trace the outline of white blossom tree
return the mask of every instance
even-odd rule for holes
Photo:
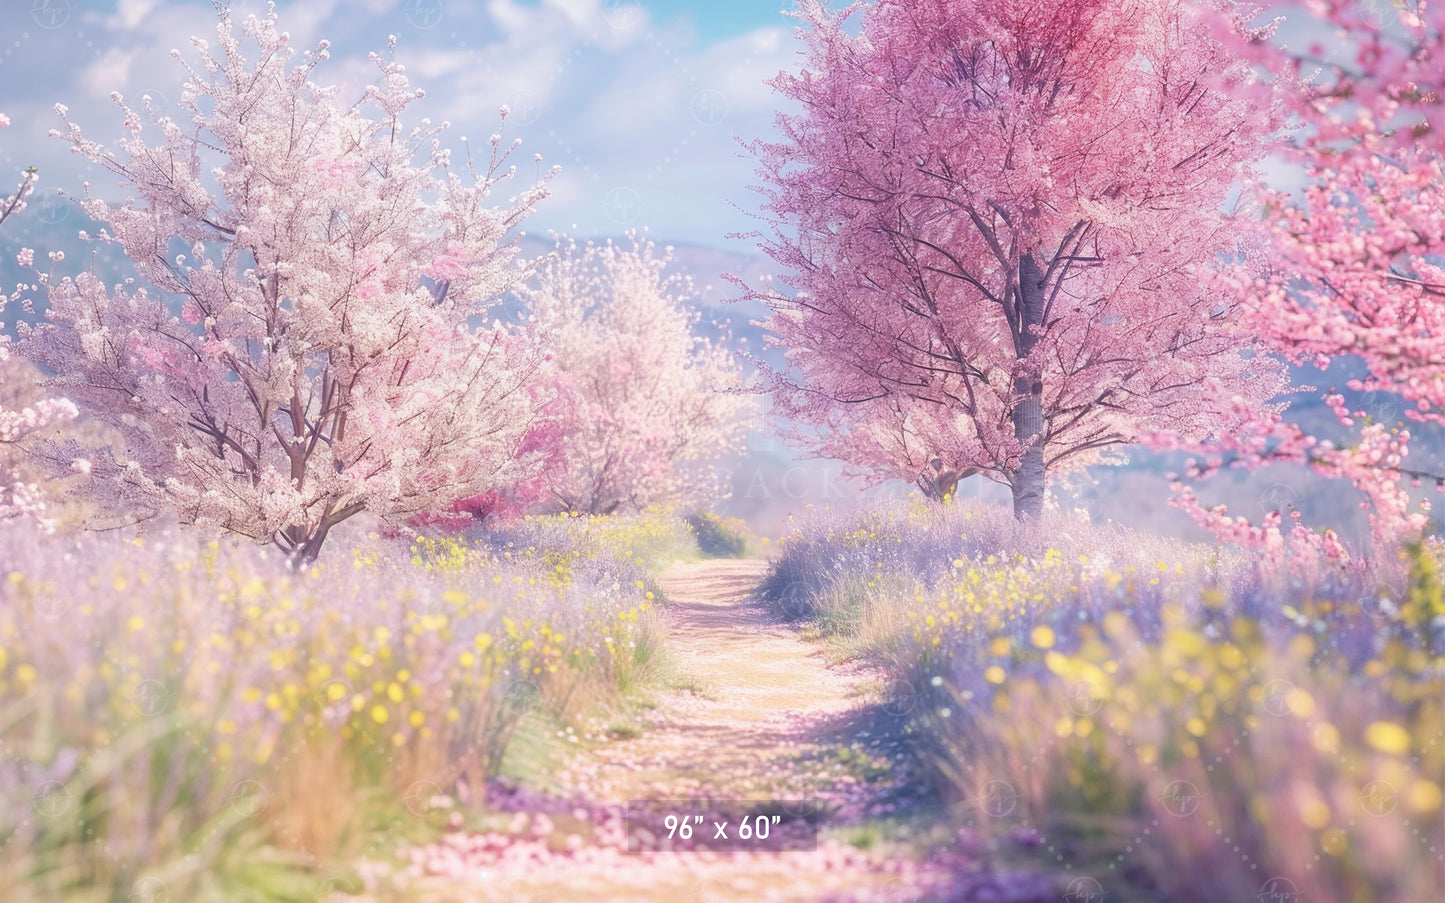
[[[706,502],[722,495],[711,464],[736,446],[753,400],[739,392],[742,371],[726,345],[693,334],[700,315],[688,306],[693,287],[686,277],[664,274],[672,249],[659,254],[653,243],[633,236],[630,247],[559,242],[557,253],[540,266],[537,279],[522,291],[537,331],[553,351],[559,386],[556,454],[544,477],[546,504],[563,510],[597,514],[640,509],[653,504]]]
[[[274,13],[246,19],[240,36],[222,9],[214,48],[198,38],[199,68],[174,53],[188,75],[179,101],[188,122],[149,114],[163,141],[148,144],[141,110],[114,94],[127,132],[117,156],[86,136],[58,105],[65,129],[51,134],[124,179],[140,199],[114,206],[87,193],[80,206],[101,225],[99,239],[121,246],[140,277],[108,287],[94,270],[62,279],[42,274],[51,303],[43,325],[25,335],[24,350],[60,374],[55,380],[75,401],[125,433],[125,459],[94,462],[115,489],[103,502],[118,506],[141,503],[281,547],[298,563],[315,558],[332,527],[364,510],[398,522],[521,478],[540,462],[516,453],[546,399],[537,391],[544,356],[520,331],[476,325],[524,272],[516,260],[516,227],[546,192],[553,171],[541,171],[502,206],[489,206],[489,196],[517,172],[508,159],[518,144],[493,134],[485,167],[458,175],[439,137],[448,124],[404,127],[401,114],[419,97],[393,56],[371,55],[380,78],[353,104],[311,78],[329,54],[324,41],[297,62]]]

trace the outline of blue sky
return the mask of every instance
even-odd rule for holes
[[[481,140],[496,130],[499,105],[512,107],[507,134],[524,139],[522,160],[537,152],[563,168],[552,195],[526,226],[534,235],[553,230],[597,238],[645,227],[659,240],[746,252],[752,245],[724,237],[754,227],[753,164],[736,141],[770,135],[778,99],[764,80],[798,61],[793,21],[781,12],[791,0],[285,0],[278,4],[281,24],[303,48],[325,37],[333,43],[332,60],[316,77],[358,93],[374,72],[365,59],[394,33],[414,83],[429,92],[422,113],[451,122],[453,147],[463,135]],[[210,0],[0,0],[0,108],[14,123],[0,134],[0,172],[37,164],[43,174],[37,203],[56,209],[55,191],[78,192],[82,179],[94,177],[94,191],[117,201],[124,197],[110,179],[44,136],[57,122],[51,107],[63,101],[92,138],[111,145],[121,134],[119,113],[107,99],[114,89],[133,99],[149,92],[162,106],[180,91],[181,69],[168,55],[192,35],[213,36],[215,19]],[[263,0],[231,0],[238,17],[265,9]]]
[[[371,75],[366,53],[384,50],[388,33],[399,35],[398,53],[415,84],[429,92],[422,113],[452,122],[451,140],[484,138],[496,129],[499,105],[512,107],[507,133],[523,138],[524,160],[536,151],[563,168],[553,195],[527,224],[530,232],[574,230],[582,236],[614,235],[643,226],[659,239],[744,251],[745,244],[725,239],[726,233],[751,228],[753,222],[733,206],[755,207],[757,197],[747,189],[754,168],[734,139],[769,134],[776,100],[763,81],[796,59],[791,20],[780,13],[788,0],[746,0],[725,3],[606,0],[299,0],[277,3],[281,25],[301,48],[325,37],[333,43],[332,60],[316,77],[358,92]],[[41,167],[42,204],[58,189],[77,192],[83,179],[94,178],[94,191],[120,200],[121,191],[45,133],[57,124],[52,105],[63,101],[90,137],[111,145],[121,134],[119,113],[106,98],[113,89],[135,98],[146,92],[166,103],[180,92],[181,70],[168,54],[192,35],[213,36],[214,17],[209,0],[8,0],[0,5],[0,108],[14,123],[0,134],[0,168]],[[265,10],[261,2],[232,0],[238,15]]]
[[[708,39],[741,33],[754,28],[779,24],[779,10],[789,5],[783,0],[725,0],[721,2],[697,2],[693,0],[660,0],[646,5],[662,20],[683,19],[689,21]]]

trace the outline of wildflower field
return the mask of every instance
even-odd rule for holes
[[[509,741],[523,720],[580,730],[623,706],[661,667],[651,563],[659,555],[686,554],[692,538],[682,522],[656,514],[597,523],[573,518],[534,518],[480,542],[363,539],[324,562],[294,573],[279,554],[173,531],[139,538],[47,537],[12,526],[0,538],[5,570],[0,608],[0,839],[0,884],[8,901],[160,899],[190,900],[315,899],[320,874],[340,857],[386,852],[429,835],[457,802],[479,805],[506,758]]]
[[[916,504],[878,509],[861,518],[820,517],[787,539],[759,594],[778,614],[810,623],[844,655],[878,662],[889,676],[884,706],[904,716],[913,747],[946,804],[943,822],[957,834],[1009,860],[1030,861],[1068,876],[1063,899],[1397,901],[1431,900],[1445,877],[1445,830],[1441,784],[1445,771],[1445,604],[1440,579],[1443,545],[1429,540],[1379,562],[1329,560],[1309,544],[1269,559],[1259,552],[1185,543],[1057,515],[1028,530],[997,509],[960,507],[937,510]]]

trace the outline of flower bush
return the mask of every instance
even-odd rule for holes
[[[620,694],[644,677],[655,646],[651,597],[640,565],[591,550],[555,552],[419,539],[412,548],[372,539],[303,572],[288,571],[282,555],[248,546],[200,542],[188,534],[157,534],[145,539],[40,537],[12,526],[0,533],[0,782],[0,884],[22,899],[125,899],[166,887],[172,899],[229,900],[237,887],[257,887],[261,870],[294,875],[343,851],[358,852],[382,816],[420,830],[445,799],[480,802],[520,716],[536,707],[575,708],[575,687],[588,686],[591,700]],[[296,899],[314,899],[314,880]]]
[[[1442,546],[1428,543],[1404,552],[1404,567],[1370,570],[1326,558],[1272,565],[1244,554],[1053,517],[1031,532],[1001,513],[965,508],[935,513],[916,507],[876,510],[851,523],[828,517],[789,538],[762,595],[784,614],[807,618],[890,669],[889,706],[912,717],[910,731],[964,835],[1009,834],[1047,848],[1065,894],[1103,892],[1118,900],[1308,899],[1330,901],[1427,899],[1440,884],[1445,838],[1440,804],[1445,768],[1445,613],[1438,576]]]

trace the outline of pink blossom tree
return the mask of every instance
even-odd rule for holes
[[[1330,0],[1309,6],[1333,32],[1330,47],[1317,40],[1301,52],[1271,45],[1264,34],[1246,49],[1271,73],[1299,126],[1284,152],[1304,169],[1309,180],[1302,199],[1261,188],[1274,239],[1269,271],[1243,289],[1260,297],[1251,320],[1261,333],[1293,359],[1325,366],[1335,357],[1352,354],[1364,360],[1369,373],[1350,387],[1359,391],[1399,393],[1409,404],[1404,416],[1418,422],[1445,424],[1445,272],[1445,98],[1445,4],[1411,1],[1376,7]]]
[[[94,271],[60,279],[44,274],[50,305],[44,323],[22,345],[78,403],[125,433],[126,461],[96,461],[97,476],[116,488],[110,504],[141,502],[285,549],[297,563],[315,558],[332,527],[363,511],[397,522],[524,477],[536,462],[518,453],[542,401],[530,390],[542,373],[542,352],[514,330],[472,326],[524,272],[515,262],[515,227],[546,193],[551,173],[541,174],[501,207],[488,206],[489,195],[516,173],[500,135],[493,135],[485,168],[458,175],[439,137],[447,124],[405,127],[401,116],[418,96],[395,59],[372,55],[379,80],[354,104],[310,79],[328,54],[326,41],[292,65],[288,36],[277,30],[275,14],[247,19],[242,37],[222,11],[216,49],[194,38],[203,65],[191,66],[180,102],[190,122],[159,118],[160,144],[147,144],[141,113],[114,94],[128,132],[119,157],[85,136],[58,106],[72,149],[122,177],[142,199],[115,206],[87,194],[80,204],[101,226],[99,239],[120,245],[140,277],[108,287]],[[245,59],[245,37],[255,46],[255,62]]]
[[[1159,429],[1197,438],[1228,431],[1265,405],[1284,386],[1280,372],[1240,325],[1238,303],[1204,278],[1249,228],[1223,211],[1236,181],[1250,174],[1273,122],[1270,108],[1235,92],[1252,74],[1212,31],[1219,9],[1181,0],[887,0],[834,13],[806,0],[798,11],[809,56],[800,74],[780,74],[771,84],[802,111],[777,117],[783,140],[755,143],[771,234],[762,243],[796,293],[752,291],[775,311],[768,325],[788,355],[789,369],[771,374],[777,410],[799,422],[817,452],[842,459],[872,478],[902,477],[945,494],[958,477],[977,472],[1011,486],[1016,515],[1036,518],[1043,506],[1046,474],[1088,463],[1099,451]],[[856,36],[847,20],[863,8]]]
[[[0,404],[0,450],[14,448],[26,437],[48,426],[73,419],[77,414],[75,406],[66,399],[46,399],[18,409],[7,409]],[[39,486],[0,472],[0,521],[26,515],[39,516],[45,509],[44,498]],[[26,198],[33,190],[38,177],[36,170],[32,166],[23,173],[15,194],[0,199],[0,224],[24,210]],[[28,287],[22,283],[9,295],[0,294],[0,317],[11,303],[21,299]],[[9,359],[9,335],[0,334],[0,366]],[[23,249],[16,257],[21,266],[31,266],[34,251]],[[9,127],[9,117],[0,112],[0,127]],[[5,321],[0,318],[0,333],[5,329]]]
[[[1355,391],[1397,394],[1409,421],[1445,426],[1445,163],[1445,4],[1402,0],[1391,4],[1319,0],[1270,7],[1320,37],[1297,49],[1277,41],[1276,23],[1237,40],[1239,50],[1269,76],[1256,90],[1274,92],[1285,104],[1295,127],[1280,153],[1304,172],[1307,182],[1301,196],[1257,185],[1271,240],[1257,267],[1239,270],[1236,289],[1246,305],[1248,323],[1273,349],[1291,361],[1325,368],[1336,358],[1353,357],[1365,363],[1366,375],[1348,384]],[[1405,423],[1381,423],[1332,392],[1325,399],[1353,439],[1342,444],[1315,436],[1272,417],[1231,435],[1191,472],[1198,477],[1224,466],[1253,466],[1281,462],[1305,464],[1321,475],[1349,480],[1364,493],[1375,542],[1386,545],[1425,526],[1428,503],[1414,511],[1402,480],[1442,479],[1409,463],[1410,432]],[[1190,493],[1178,502],[1202,523],[1220,523],[1222,511],[1202,508]]]
[[[671,249],[659,253],[653,243],[632,236],[631,247],[560,242],[556,254],[541,265],[536,279],[523,292],[535,329],[553,352],[560,385],[553,430],[554,464],[543,472],[544,506],[594,514],[640,509],[655,504],[696,504],[719,498],[722,492],[710,465],[737,446],[752,399],[740,393],[740,366],[726,346],[694,334],[699,315],[688,306],[693,287],[686,277],[664,274]]]

